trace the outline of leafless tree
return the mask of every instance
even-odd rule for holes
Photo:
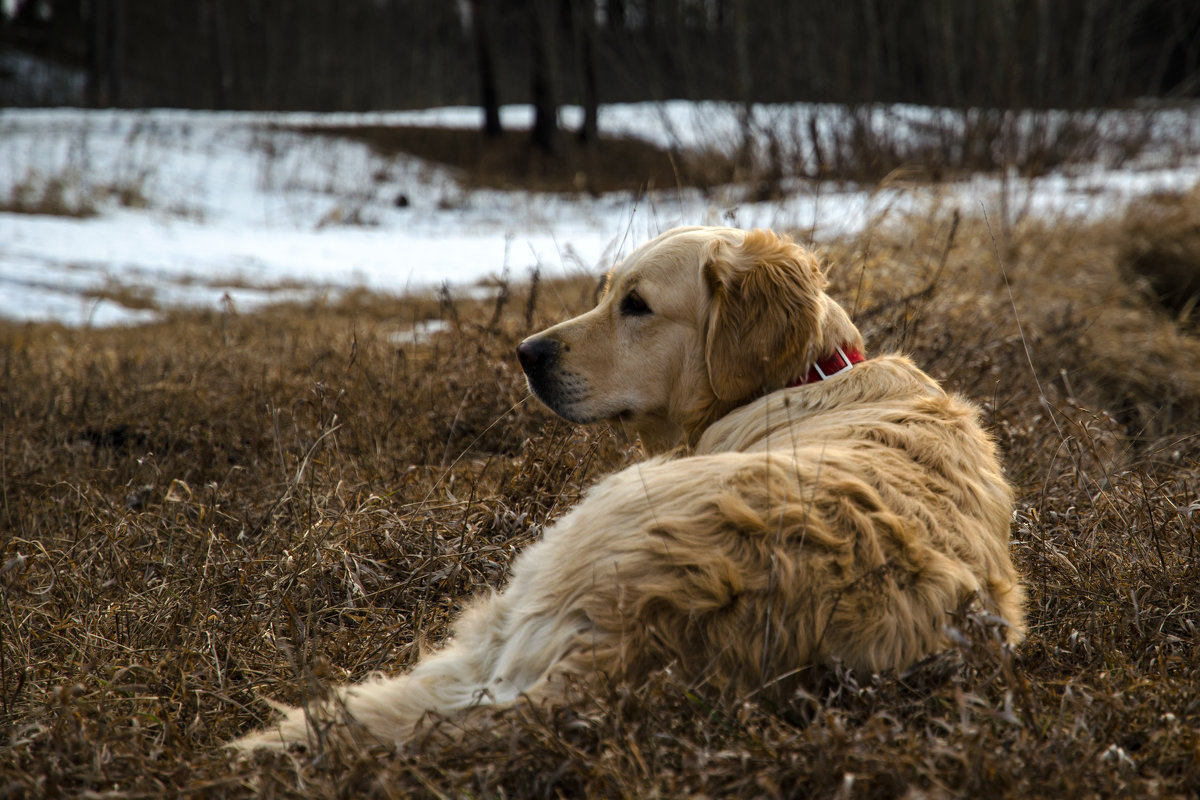
[[[570,6],[580,99],[584,114],[583,121],[579,134],[580,140],[586,143],[595,143],[598,139],[598,96],[596,58],[596,0],[570,0]]]
[[[1084,108],[1125,103],[1150,95],[1194,96],[1200,93],[1200,3],[1195,0],[803,0],[461,0],[457,3],[414,0],[25,0],[12,5],[0,29],[0,45],[36,53],[58,67],[75,65],[86,79],[88,102],[100,105],[174,105],[187,107],[361,109],[480,103],[488,132],[497,131],[499,99],[536,105],[535,138],[539,147],[554,149],[558,129],[555,105],[575,98],[586,108],[584,137],[595,138],[594,107],[598,100],[725,99],[744,104],[797,99],[857,104],[904,101],[960,108]]]
[[[534,114],[532,141],[536,148],[546,153],[555,153],[558,149],[558,108],[555,82],[556,68],[555,40],[557,29],[557,4],[552,0],[526,0],[529,25],[531,65],[531,91]]]
[[[486,136],[492,138],[500,136],[503,132],[500,114],[499,92],[497,83],[495,51],[492,39],[493,33],[490,3],[485,0],[470,0],[470,21],[478,66],[481,107],[484,113],[484,124],[483,131]]]

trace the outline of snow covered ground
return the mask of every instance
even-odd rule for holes
[[[523,280],[535,266],[546,276],[603,269],[641,242],[677,224],[727,224],[801,229],[821,240],[855,234],[886,210],[917,210],[934,202],[999,216],[1003,207],[1042,216],[1108,214],[1148,192],[1188,189],[1200,180],[1200,111],[1160,111],[1146,155],[1119,168],[1074,168],[1029,182],[983,177],[941,186],[856,187],[793,181],[784,200],[751,203],[743,186],[712,192],[662,191],[638,200],[630,192],[591,197],[463,189],[449,170],[409,158],[382,158],[362,144],[288,130],[304,123],[477,125],[477,109],[453,108],[417,112],[341,115],[46,109],[0,111],[0,206],[44,213],[0,213],[0,317],[91,325],[128,324],[153,318],[157,309],[177,305],[252,307],[256,304],[362,287],[395,293],[443,285],[466,288],[501,272]],[[605,106],[600,116],[600,130],[684,148],[733,148],[740,141],[737,107],[673,102]],[[756,108],[756,128],[764,137],[769,131],[804,130],[815,106],[769,106]],[[936,111],[899,106],[879,110],[887,124],[918,129]],[[510,128],[529,123],[528,107],[508,107],[503,115]],[[563,121],[575,125],[579,109],[567,108]],[[831,112],[818,114],[822,124],[837,117]]]

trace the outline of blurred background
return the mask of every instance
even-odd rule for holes
[[[1069,108],[1122,105],[1147,99],[1184,99],[1200,93],[1200,5],[1190,0],[738,0],[517,0],[437,2],[405,0],[5,0],[0,38],[3,49],[0,101],[7,105],[62,105],[345,111],[413,108],[477,102],[487,90],[501,103],[529,102],[544,94],[571,103],[659,100],[673,98],[751,101],[902,102],[954,107]]]
[[[1099,220],[1142,198],[1188,192],[1200,179],[1200,2],[1186,0],[407,0],[5,0],[0,3],[0,317],[86,322],[146,319],[170,305],[249,304],[356,287],[397,292],[520,275],[603,270],[631,246],[675,224],[713,223],[778,227],[817,242],[862,232],[887,213],[988,212],[1007,229],[1026,217]]]

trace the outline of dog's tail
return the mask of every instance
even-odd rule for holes
[[[525,698],[537,703],[559,692],[561,673],[573,670],[567,654],[588,638],[587,618],[557,609],[531,609],[529,599],[495,594],[477,601],[460,622],[455,635],[444,649],[424,657],[409,673],[393,677],[376,677],[356,685],[338,688],[331,697],[303,708],[281,708],[285,716],[272,726],[229,743],[236,750],[283,749],[293,744],[320,747],[329,744],[401,746],[411,740],[428,716],[451,716],[479,707],[503,708]]]

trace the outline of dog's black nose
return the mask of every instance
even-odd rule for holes
[[[560,344],[554,340],[534,337],[527,339],[520,343],[517,349],[518,358],[523,369],[527,375],[532,375],[544,369],[554,362],[561,348]]]

